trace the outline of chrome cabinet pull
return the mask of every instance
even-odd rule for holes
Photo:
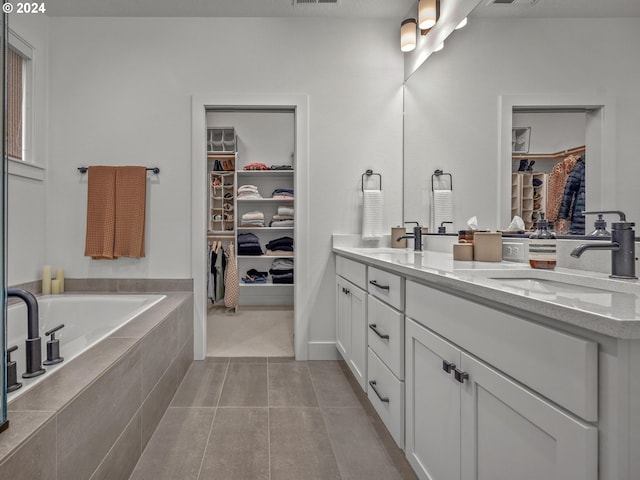
[[[390,289],[389,285],[381,285],[375,280],[370,280],[369,283],[380,289],[384,290],[388,290]]]
[[[376,387],[377,383],[375,380],[371,380],[373,381],[369,381],[369,384],[380,400],[381,401],[385,403],[389,403],[389,397],[383,397],[379,392]]]
[[[375,324],[370,324],[369,327],[373,332],[375,332],[378,337],[382,339],[388,339],[390,338],[389,335],[385,334],[381,334],[377,329],[377,325]]]

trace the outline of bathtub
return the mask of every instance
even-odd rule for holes
[[[162,300],[166,295],[140,294],[64,294],[60,295],[47,295],[38,297],[39,315],[39,329],[42,347],[42,361],[46,361],[47,355],[46,345],[49,338],[45,336],[45,332],[61,324],[66,326],[55,334],[60,343],[60,355],[64,358],[63,362],[53,365],[44,366],[46,373],[35,378],[27,379],[20,377],[25,370],[25,340],[27,336],[27,309],[23,301],[8,306],[7,325],[7,348],[17,344],[19,350],[12,352],[12,360],[17,362],[18,381],[22,383],[22,387],[8,394],[7,400],[14,399],[44,379],[50,373],[62,367],[71,360]]]

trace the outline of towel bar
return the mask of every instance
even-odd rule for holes
[[[147,167],[146,169],[147,171],[151,171],[155,174],[159,174],[160,170],[158,167]],[[83,174],[87,173],[88,169],[88,167],[79,167],[77,168],[80,173]]]

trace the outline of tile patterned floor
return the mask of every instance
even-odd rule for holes
[[[402,452],[395,444],[343,362],[329,361],[297,362],[289,357],[262,357],[240,358],[210,357],[193,363],[130,478],[134,480],[348,480],[373,480],[416,479]]]
[[[240,306],[237,312],[230,312],[223,308],[214,307],[209,310],[207,318],[207,356],[212,357],[265,356],[293,356],[293,335],[294,311],[292,307],[282,306]]]

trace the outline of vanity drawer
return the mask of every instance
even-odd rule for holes
[[[395,274],[391,273],[369,266],[368,269],[368,292],[373,295],[399,310],[403,310],[404,306],[404,283],[403,278]]]
[[[367,395],[370,402],[373,406],[385,425],[400,448],[404,448],[404,407],[405,403],[404,394],[404,382],[398,380],[370,348],[368,350],[368,382]]]
[[[397,377],[402,380],[404,379],[404,314],[398,311],[369,294],[367,299],[368,341],[368,345]]]
[[[336,273],[356,285],[366,290],[366,265],[350,260],[340,256],[336,256]]]
[[[588,421],[597,421],[598,346],[595,342],[562,332],[499,310],[411,281],[407,281],[407,302],[406,315],[450,341]]]

